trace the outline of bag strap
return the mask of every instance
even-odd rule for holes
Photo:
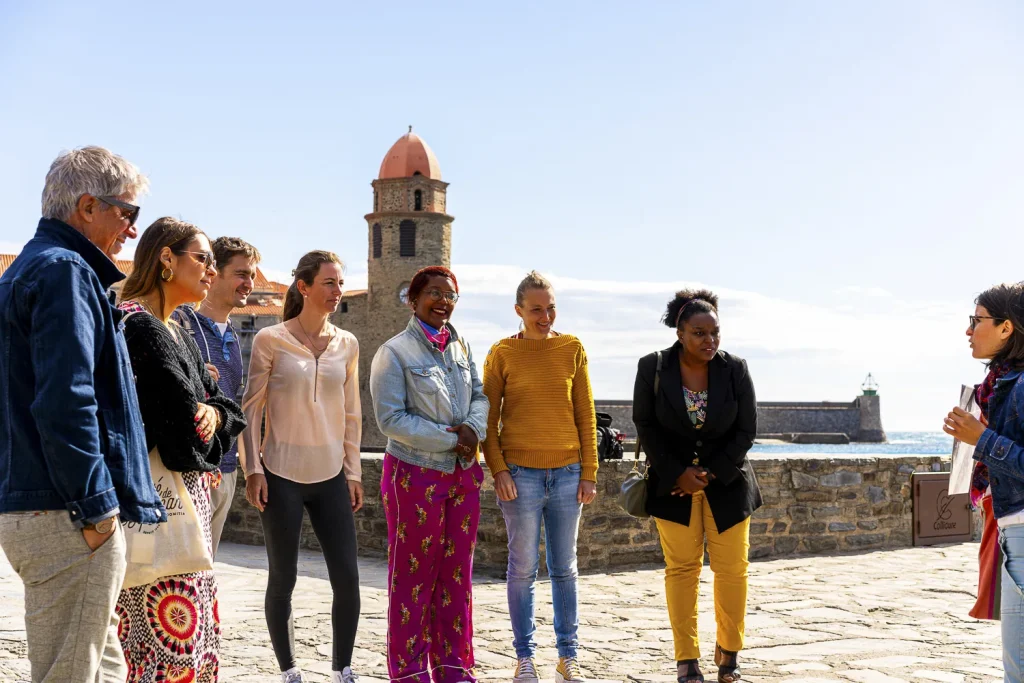
[[[653,383],[655,399],[657,397],[660,385],[660,376],[663,366],[663,353],[660,349],[657,353],[657,365]],[[637,437],[634,456],[634,470],[636,470],[641,449],[641,440],[638,433]],[[649,468],[649,462],[646,467]]]

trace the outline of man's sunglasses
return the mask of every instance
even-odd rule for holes
[[[130,226],[134,226],[138,218],[140,211],[140,207],[120,200],[112,196],[99,196],[95,197],[107,205],[122,208],[121,217],[128,220]]]

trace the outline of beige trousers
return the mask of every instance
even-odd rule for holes
[[[222,534],[235,493],[239,470],[237,468],[234,472],[222,474],[222,479],[220,487],[210,489],[211,505],[213,509],[212,526],[212,552],[215,559]]]
[[[124,683],[128,673],[117,633],[118,619],[114,610],[126,570],[124,533],[119,526],[104,545],[94,551],[90,550],[81,531],[76,528],[65,511],[0,514],[0,545],[25,587],[25,621],[28,655],[33,683]]]

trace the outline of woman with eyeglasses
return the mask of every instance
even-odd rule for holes
[[[705,681],[699,665],[700,653],[697,625],[697,602],[705,543],[714,575],[714,597],[717,634],[714,658],[719,683],[733,683],[741,679],[737,653],[743,648],[748,581],[749,517],[763,504],[756,477],[747,455],[756,435],[756,402],[754,388],[745,360],[720,350],[721,333],[717,296],[708,290],[682,290],[669,302],[662,321],[675,331],[676,341],[671,347],[643,357],[639,361],[634,390],[633,419],[650,468],[647,484],[647,512],[655,519],[666,561],[665,584],[669,616],[673,632],[678,683],[697,683]]]
[[[943,430],[966,444],[976,445],[974,453],[975,466],[971,484],[971,499],[976,505],[981,501],[994,515],[1003,556],[998,614],[1001,624],[1005,681],[1024,681],[1024,649],[1021,644],[1024,637],[1024,371],[1024,283],[997,285],[981,293],[975,301],[976,307],[966,331],[973,358],[985,361],[989,373],[975,391],[975,399],[982,412],[982,421],[957,406],[944,419]]]
[[[254,338],[243,408],[253,428],[244,432],[240,460],[246,480],[246,499],[260,511],[269,568],[265,607],[269,633],[284,683],[299,683],[305,679],[296,665],[291,597],[297,579],[299,547],[304,511],[308,516],[325,558],[333,594],[332,683],[354,683],[351,663],[360,612],[359,582],[354,514],[363,506],[360,452],[362,418],[358,374],[359,352],[357,338],[329,322],[342,298],[344,281],[342,261],[333,253],[319,250],[306,253],[299,261],[285,299],[282,323],[260,330]],[[266,428],[261,439],[260,423]]]
[[[469,345],[449,322],[459,298],[456,276],[446,268],[435,266],[419,270],[411,281],[407,296],[413,314],[405,330],[378,348],[371,365],[370,388],[377,425],[388,439],[380,488],[388,526],[388,614],[387,661],[390,680],[411,683],[429,683],[431,679],[448,683],[473,682],[472,563],[480,511],[480,488],[484,475],[477,456],[478,443],[486,436],[488,405]]]
[[[204,300],[215,272],[209,239],[196,226],[173,218],[160,218],[143,233],[135,253],[133,271],[122,287],[120,309],[125,312],[125,334],[149,450],[156,449],[163,464],[171,471],[180,472],[199,517],[205,540],[212,553],[212,513],[210,487],[222,458],[246,424],[241,408],[224,394],[210,375],[196,344],[170,317],[179,305]],[[193,680],[199,683],[213,683],[218,678],[220,625],[217,604],[217,584],[212,569],[159,578],[151,584],[122,589],[115,609],[120,619],[119,634],[131,681]]]

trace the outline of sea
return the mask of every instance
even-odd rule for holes
[[[942,432],[890,432],[886,443],[853,443],[844,445],[806,444],[755,443],[752,452],[795,456],[806,453],[821,454],[845,454],[849,455],[868,454],[948,455],[952,452],[953,438]]]

